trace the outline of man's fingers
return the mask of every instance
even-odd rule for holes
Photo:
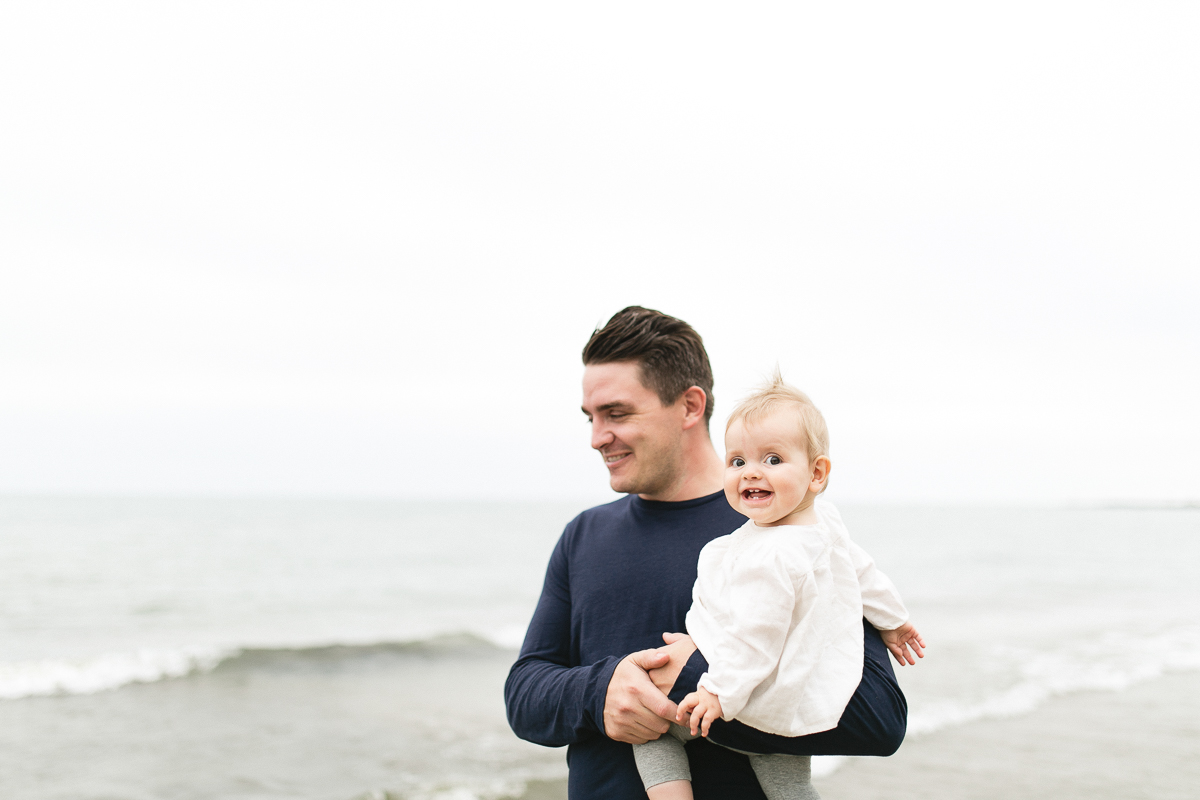
[[[643,709],[627,711],[611,733],[610,738],[624,742],[640,744],[657,738],[669,729],[669,723]]]
[[[635,692],[639,707],[630,710],[637,722],[660,734],[666,732],[669,728],[669,720],[675,717],[678,707],[651,685],[647,688],[640,689]]]
[[[659,717],[664,719],[672,719],[678,714],[678,706],[655,688],[653,694],[644,694],[642,698],[643,702],[648,709]]]
[[[654,665],[661,660],[654,651],[643,651],[630,655],[618,665],[609,684],[604,713],[604,726],[606,735],[617,741],[632,742],[654,739],[669,729],[669,723],[663,716],[675,716],[675,706],[655,686],[646,672],[645,664]]]
[[[648,740],[656,739],[663,734],[669,729],[669,723],[656,717],[650,717],[645,720],[637,720],[634,727],[638,735],[643,737]]]
[[[670,717],[665,718],[651,707],[644,705],[633,712],[633,719],[640,725],[657,735],[666,732],[670,727],[669,718],[674,716],[675,705],[670,702],[671,710]]]
[[[672,644],[687,637],[687,634],[672,632],[664,632],[663,635],[664,642],[668,644]]]
[[[644,650],[632,654],[628,657],[629,661],[640,668],[645,671],[663,666],[670,660],[668,655],[657,650]]]
[[[634,744],[642,744],[657,739],[662,733],[654,731],[641,725],[631,725],[623,731],[621,736],[615,738],[619,741]]]

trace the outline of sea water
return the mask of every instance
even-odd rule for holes
[[[551,796],[565,772],[564,752],[519,741],[505,726],[501,688],[537,598],[549,550],[579,505],[339,500],[0,498],[0,796],[27,798],[313,798],[483,798]],[[898,672],[910,702],[910,737],[978,720],[1026,715],[1054,696],[1087,690],[1118,692],[1175,671],[1200,670],[1200,581],[1200,509],[911,508],[846,505],[841,509],[851,532],[899,586],[929,646],[928,659]],[[840,759],[816,759],[817,775],[839,768]]]

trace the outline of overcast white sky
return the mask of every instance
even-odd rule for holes
[[[776,364],[826,411],[833,437],[833,496],[847,500],[1077,502],[1174,500],[1200,497],[1200,8],[1192,3],[827,4],[803,11],[793,4],[335,3],[4,3],[0,19],[0,492],[257,493],[604,499],[611,495],[579,409],[580,350],[593,328],[626,304],[639,303],[688,319],[706,337],[717,378],[716,434],[731,404]]]

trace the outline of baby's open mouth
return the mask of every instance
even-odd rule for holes
[[[764,500],[769,498],[773,493],[769,491],[760,489],[747,489],[742,492],[742,495],[745,500]]]

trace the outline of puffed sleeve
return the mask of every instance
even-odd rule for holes
[[[742,711],[755,688],[777,668],[789,630],[797,596],[797,587],[780,554],[760,551],[751,558],[741,558],[727,581],[725,602],[715,620],[725,631],[714,653],[705,653],[710,668],[700,679],[698,684],[720,698],[724,720],[732,719]]]
[[[830,503],[822,501],[820,509],[826,520],[844,539],[859,581],[865,618],[878,630],[894,630],[909,620],[909,613],[895,585],[875,564],[874,560],[864,549],[851,539],[837,509]]]

